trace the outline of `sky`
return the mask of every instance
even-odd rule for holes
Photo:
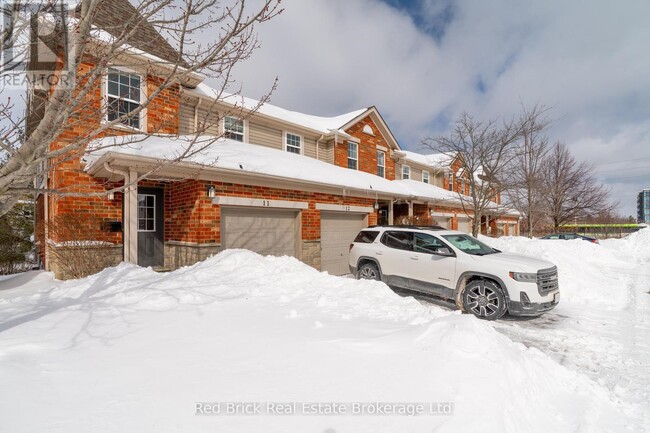
[[[577,159],[593,164],[600,180],[609,187],[622,215],[636,215],[636,194],[644,188],[650,188],[650,48],[650,0],[597,0],[489,0],[282,0],[283,14],[256,28],[261,46],[251,57],[237,67],[235,75],[244,95],[257,98],[268,91],[275,77],[280,80],[270,103],[292,110],[323,116],[342,114],[363,107],[376,106],[404,149],[426,152],[421,143],[425,137],[445,135],[462,110],[482,119],[508,118],[519,113],[522,104],[529,107],[537,103],[552,107],[549,116],[554,122],[548,133],[550,140],[565,142]]]

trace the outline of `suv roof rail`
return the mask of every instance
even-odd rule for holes
[[[424,226],[422,225],[391,225],[385,224],[387,225],[373,225],[366,228],[397,228],[410,229],[431,230],[449,230],[446,228],[441,226],[435,225]]]

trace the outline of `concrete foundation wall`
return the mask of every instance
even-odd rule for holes
[[[220,243],[209,243],[201,244],[173,241],[166,241],[164,249],[164,267],[173,270],[186,266],[192,265],[209,257],[216,254],[222,250]]]

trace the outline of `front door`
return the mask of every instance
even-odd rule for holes
[[[434,236],[423,233],[414,233],[413,251],[412,256],[413,261],[412,265],[409,269],[409,275],[411,288],[415,290],[427,292],[445,298],[452,298],[455,279],[456,261],[456,257],[442,256],[435,253],[441,248],[452,249],[442,241]]]
[[[156,267],[162,267],[164,263],[163,244],[164,223],[163,214],[163,190],[154,188],[138,188],[138,265],[145,267],[151,266]]]

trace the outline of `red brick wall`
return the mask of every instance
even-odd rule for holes
[[[170,183],[166,191],[165,240],[170,240],[199,243],[220,242],[220,206],[212,204],[212,199],[207,196],[207,186],[213,185],[217,196],[227,196],[308,202],[309,208],[302,211],[302,240],[313,240],[320,239],[320,211],[316,209],[316,203],[322,203],[372,207],[374,200],[365,198],[345,197],[320,193],[311,193],[302,191],[218,182],[208,182],[193,180]],[[373,225],[377,223],[377,215],[375,211],[368,215],[368,224]]]
[[[358,170],[377,175],[377,145],[381,146],[390,150],[390,146],[369,115],[345,131],[345,132],[361,140],[358,147]],[[335,165],[348,168],[348,143],[345,139],[343,142],[336,144],[334,150],[335,158]],[[395,162],[390,158],[389,151],[385,151],[385,178],[391,180],[395,180]],[[366,124],[370,126],[374,132],[375,136],[364,133],[363,129]]]
[[[104,192],[119,185],[107,183],[105,180],[93,178],[84,172],[80,157],[85,149],[81,148],[75,153],[67,153],[65,157],[51,161],[52,170],[49,175],[49,187],[61,192],[75,195],[50,195],[51,217],[55,218],[59,215],[72,213],[80,216],[88,214],[106,221],[122,220],[122,194],[116,192],[114,201],[108,200]],[[60,149],[80,137],[92,136],[102,121],[102,95],[101,86],[98,82],[90,91],[70,122],[70,127],[63,132],[52,145],[52,149]],[[148,106],[146,112],[147,131],[173,134],[178,133],[179,87],[175,86],[162,92]],[[160,84],[160,79],[148,75],[147,80],[147,93],[152,94]],[[121,243],[121,233],[106,233],[102,240],[115,243]],[[111,129],[98,135],[97,137],[128,134],[131,130]],[[94,67],[94,63],[86,62],[79,65],[79,76],[84,76]],[[53,233],[53,240],[58,241]]]

